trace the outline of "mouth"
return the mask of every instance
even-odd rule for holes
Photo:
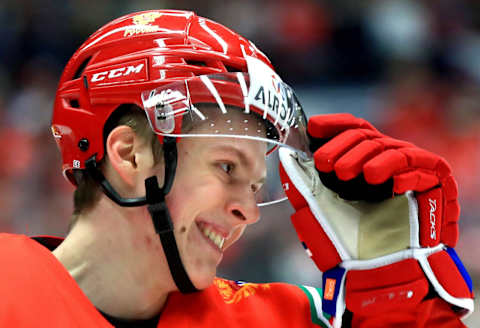
[[[220,251],[222,251],[223,246],[226,239],[221,232],[217,230],[212,226],[204,222],[197,222],[197,225],[202,234]]]

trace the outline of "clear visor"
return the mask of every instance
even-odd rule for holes
[[[251,141],[237,143],[243,147],[253,147],[252,149],[243,148],[244,153],[256,161],[265,161],[258,166],[266,168],[266,175],[262,187],[254,192],[258,205],[268,205],[286,199],[280,180],[279,171],[278,147],[287,147],[303,156],[309,156],[306,132],[306,120],[302,109],[292,89],[275,75],[260,78],[241,72],[199,76],[195,78],[176,82],[142,93],[142,102],[152,129],[157,135],[181,138],[202,138],[213,146],[222,140],[213,138],[225,138]],[[262,156],[251,157],[252,150],[259,149],[252,145],[262,143]]]

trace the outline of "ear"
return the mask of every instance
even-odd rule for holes
[[[117,180],[116,184],[122,185],[128,189],[134,189],[140,179],[143,184],[145,177],[150,173],[154,165],[154,160],[151,147],[143,138],[139,136],[128,126],[122,125],[116,127],[109,133],[106,144],[107,159],[113,171],[108,168],[106,174],[111,183]]]

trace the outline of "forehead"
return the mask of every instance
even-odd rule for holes
[[[225,135],[244,136],[264,138],[268,138],[264,119],[255,113],[250,112],[246,112],[242,109],[230,106],[228,106],[226,111],[222,112],[218,107],[212,104],[200,104],[196,106],[204,115],[201,120],[194,112],[185,116],[183,122],[182,133],[193,134]]]
[[[236,156],[243,162],[252,162],[261,163],[265,162],[267,147],[266,142],[259,140],[255,140],[238,137],[215,137],[197,136],[195,137],[185,137],[180,140],[179,145],[184,150],[196,156]]]
[[[207,113],[204,120],[198,121],[182,129],[187,132],[188,137],[183,138],[190,147],[195,148],[204,152],[225,152],[225,154],[237,155],[246,162],[263,160],[267,151],[266,132],[264,125],[261,118],[251,114],[245,114],[241,109],[235,108],[231,108],[225,113],[220,112],[216,106],[212,105],[202,105],[203,112]],[[252,139],[249,137],[260,138],[258,139]],[[204,136],[209,134],[209,137]]]

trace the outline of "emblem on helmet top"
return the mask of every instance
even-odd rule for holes
[[[150,13],[145,13],[134,16],[133,17],[132,19],[134,24],[137,25],[146,25],[154,22],[155,20],[156,19],[162,15],[161,13],[157,12],[148,12]]]
[[[148,12],[150,13],[145,13],[137,15],[132,17],[133,25],[126,28],[124,32],[124,37],[140,34],[153,32],[157,32],[161,29],[156,25],[149,25],[152,23],[159,17],[163,14],[156,12]]]

